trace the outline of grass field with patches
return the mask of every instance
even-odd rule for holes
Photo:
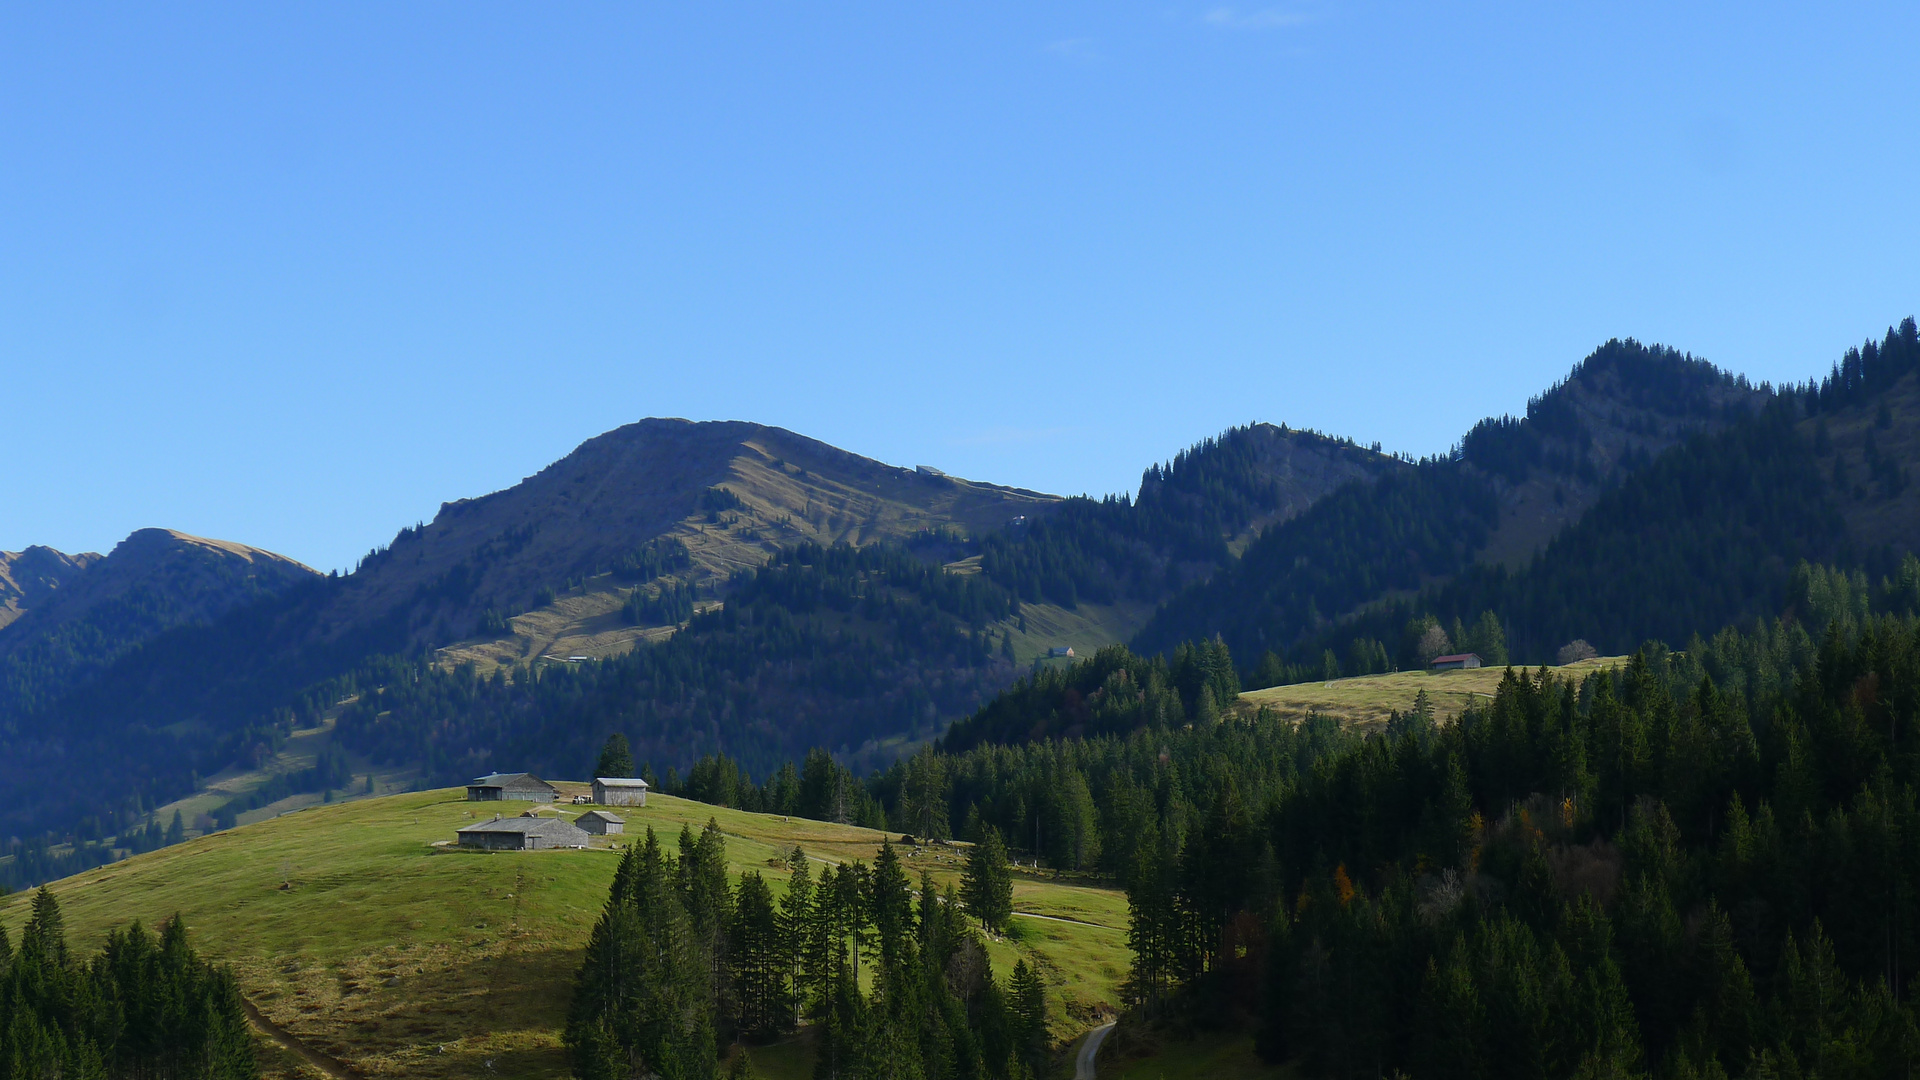
[[[455,829],[495,813],[516,814],[528,804],[467,802],[457,788],[319,806],[200,838],[55,882],[71,943],[87,953],[98,948],[107,932],[137,918],[151,926],[179,912],[204,956],[233,965],[249,1001],[307,1045],[367,1075],[553,1077],[567,1073],[560,1038],[573,974],[620,855],[603,837],[589,851],[475,852],[451,846]],[[1037,966],[1050,984],[1054,1035],[1070,1039],[1115,1005],[1127,965],[1124,895],[1103,887],[1024,874],[1016,878],[1016,909],[1049,918],[1017,917],[1012,934],[987,944],[996,971],[1003,979],[1020,956]],[[759,870],[779,894],[788,874],[772,865],[797,843],[818,863],[872,859],[883,834],[853,827],[737,811],[655,794],[645,808],[627,808],[629,840],[639,841],[650,824],[671,849],[683,824],[698,828],[712,817],[726,834],[731,873]],[[958,846],[901,849],[911,878],[925,866],[940,885],[957,879],[966,851]],[[756,1055],[769,1074],[794,1075],[811,1063],[804,1038]],[[31,898],[24,893],[0,901],[0,922],[17,941]],[[312,1075],[290,1055],[274,1052],[263,1062],[274,1076]],[[562,783],[563,799],[586,788]],[[562,804],[564,817],[586,809]]]
[[[1289,685],[1245,692],[1239,700],[1247,708],[1268,707],[1285,719],[1300,720],[1314,712],[1362,729],[1385,725],[1392,711],[1410,711],[1420,690],[1425,690],[1433,704],[1436,721],[1457,717],[1472,701],[1490,701],[1505,673],[1505,668],[1485,667],[1439,672],[1413,671]],[[1627,663],[1627,657],[1609,657],[1586,660],[1562,667],[1549,667],[1556,674],[1581,678],[1593,671]]]

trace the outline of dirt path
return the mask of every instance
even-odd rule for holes
[[[1018,917],[1084,925],[1103,929],[1118,930],[1123,928],[1107,926],[1109,925],[1064,917],[1047,916],[1035,913],[1015,911],[1013,915]]]
[[[1095,1060],[1102,1044],[1116,1026],[1112,1021],[1090,1031],[1083,1042],[1077,1056],[1074,1080],[1095,1080],[1096,1076]]]
[[[306,1045],[303,1041],[269,1019],[250,1002],[243,998],[242,1002],[249,1019],[262,1031],[286,1048],[323,1073],[335,1080],[359,1080],[358,1075],[343,1063]]]

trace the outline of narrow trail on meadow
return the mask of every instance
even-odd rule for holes
[[[1112,930],[1123,930],[1124,928],[1110,926],[1106,924],[1092,922],[1067,917],[1049,916],[1030,912],[1014,911],[1012,915],[1019,917],[1066,923],[1081,925]]]
[[[310,1047],[297,1037],[269,1019],[248,1000],[243,997],[242,1004],[250,1020],[263,1032],[308,1063],[335,1080],[360,1080],[359,1075],[343,1063]]]

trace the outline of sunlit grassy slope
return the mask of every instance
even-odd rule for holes
[[[1316,712],[1362,728],[1386,724],[1391,711],[1410,711],[1420,690],[1426,690],[1438,720],[1455,718],[1473,699],[1490,700],[1507,669],[1487,667],[1443,672],[1414,671],[1281,686],[1243,693],[1240,700],[1247,708],[1265,706],[1290,719],[1299,719]],[[1626,663],[1627,657],[1595,658],[1548,670],[1581,678],[1591,671]]]
[[[54,883],[74,945],[92,951],[110,930],[137,918],[151,924],[179,912],[205,955],[233,965],[248,998],[268,1017],[309,1045],[366,1075],[550,1077],[566,1074],[559,1036],[580,952],[604,899],[619,854],[598,837],[593,850],[485,854],[451,848],[455,830],[482,815],[519,813],[526,803],[467,804],[458,788],[321,806],[200,838]],[[1016,909],[1077,922],[1019,918],[1012,939],[988,944],[996,972],[1004,978],[1018,956],[1037,964],[1054,989],[1054,1031],[1062,1040],[1089,1026],[1096,1011],[1112,1007],[1127,966],[1124,895],[1101,887],[1024,877],[1016,879]],[[782,892],[786,871],[769,864],[797,843],[821,863],[873,858],[883,834],[858,828],[747,813],[657,795],[627,814],[633,840],[651,824],[670,847],[684,823],[698,828],[712,816],[727,835],[731,871],[760,870]],[[964,848],[903,849],[910,875],[927,866],[940,884],[957,878]],[[26,895],[0,900],[0,921],[16,939],[28,915]],[[269,1070],[287,1075],[294,1059],[276,1054]]]

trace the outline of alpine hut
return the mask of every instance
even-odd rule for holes
[[[497,818],[458,829],[457,834],[459,846],[492,850],[535,850],[553,848],[586,848],[591,840],[588,832],[567,821],[551,818],[516,817],[512,818]]]
[[[592,784],[594,803],[600,805],[627,806],[645,806],[648,786],[645,780],[636,778],[620,778],[596,777]]]
[[[473,779],[467,786],[467,800],[472,801],[517,801],[553,803],[558,795],[557,790],[539,778],[528,773],[495,773]]]
[[[1433,671],[1465,669],[1476,669],[1482,667],[1482,659],[1473,653],[1464,653],[1435,657],[1430,666]]]
[[[597,835],[620,835],[624,833],[624,818],[602,810],[592,810],[584,813],[574,822],[577,826],[589,833]]]

